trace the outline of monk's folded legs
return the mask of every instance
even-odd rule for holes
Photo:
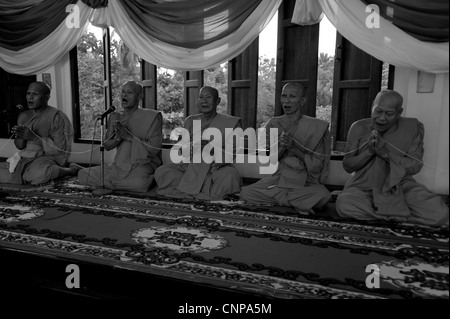
[[[263,205],[277,204],[281,206],[292,206],[298,211],[309,211],[314,208],[321,208],[328,202],[331,196],[328,190],[323,185],[316,185],[295,189],[291,189],[281,188],[276,186],[268,185],[271,181],[270,179],[266,180],[262,180],[252,185],[242,188],[241,193],[241,198],[250,204]]]
[[[154,182],[153,171],[150,167],[144,166],[139,166],[134,169],[124,178],[120,180],[112,180],[108,179],[108,176],[112,171],[110,167],[105,167],[104,170],[105,177],[104,186],[108,189],[135,192],[147,192],[153,183]],[[78,173],[79,184],[99,187],[102,186],[101,175],[101,166],[96,166],[94,167],[82,169]]]
[[[375,213],[375,211],[371,191],[365,191],[354,188],[348,188],[341,193],[338,197],[336,201],[336,209],[339,216],[345,218],[349,218],[361,220],[375,220],[380,218]]]
[[[411,213],[408,217],[399,221],[417,224],[421,224],[433,226],[449,224],[449,209],[440,195],[430,192],[425,186],[413,181],[406,181],[402,183],[405,201]],[[378,215],[374,208],[373,200],[371,191],[365,191],[354,188],[348,188],[339,195],[336,202],[336,209],[340,217],[351,218],[359,220],[376,220],[378,219],[393,220],[394,217]]]
[[[402,183],[404,193],[406,202],[411,212],[411,216],[408,218],[408,222],[429,225],[449,225],[449,208],[443,199],[441,195],[431,192],[423,185],[413,181],[407,181]]]

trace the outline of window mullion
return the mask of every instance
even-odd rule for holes
[[[103,28],[103,52],[104,74],[104,92],[105,110],[109,108],[112,104],[112,92],[111,69],[111,49],[110,32],[109,27]]]

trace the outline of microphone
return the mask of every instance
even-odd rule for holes
[[[113,106],[110,107],[102,114],[101,115],[98,119],[101,119],[102,120],[111,113],[115,111],[116,110],[115,106],[111,105]]]

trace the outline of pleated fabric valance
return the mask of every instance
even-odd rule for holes
[[[414,0],[398,0],[394,1],[384,0],[297,0],[292,22],[302,25],[308,25],[320,22],[323,13],[342,35],[359,48],[380,60],[399,67],[405,67],[432,73],[449,73],[449,44],[448,40],[449,26],[449,5],[448,0],[432,0],[428,1]],[[375,15],[367,5],[376,5],[379,11],[378,17],[379,25],[366,25]]]
[[[282,0],[163,0],[155,1],[133,0],[111,0],[107,1],[83,0],[30,0],[20,1],[0,0],[0,66],[9,72],[19,74],[30,74],[42,72],[52,66],[80,40],[89,22],[97,26],[113,26],[127,46],[135,53],[148,62],[168,68],[182,70],[196,70],[208,68],[231,59],[239,54],[256,39],[277,11]],[[73,28],[75,20],[80,27]]]
[[[55,64],[79,42],[89,23],[103,27],[112,26],[130,49],[148,62],[171,69],[184,70],[196,70],[205,69],[234,58],[253,42],[275,14],[282,0],[77,0],[0,0],[0,67],[11,73],[22,74],[34,74],[43,72]],[[305,25],[319,23],[324,13],[341,34],[358,47],[379,59],[394,65],[412,68],[435,73],[448,72],[448,0],[430,0],[426,2],[417,0],[398,0],[394,2],[386,0],[297,0],[293,19],[294,23]],[[370,28],[366,26],[368,4],[377,5],[380,9],[380,28]]]

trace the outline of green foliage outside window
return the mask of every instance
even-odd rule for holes
[[[102,39],[97,39],[94,33],[86,33],[78,45],[78,69],[80,106],[81,138],[88,139],[93,137],[95,115],[104,111],[103,83],[103,58]],[[173,142],[178,139],[174,131],[177,127],[184,127],[184,83],[183,72],[158,68],[157,83],[157,98],[158,108],[163,114],[163,137],[165,142]],[[140,59],[124,45],[122,41],[112,37],[111,44],[111,63],[113,103],[120,111],[120,94],[122,85],[129,80],[140,80],[141,75],[140,64]],[[276,60],[265,57],[261,57],[259,61],[259,70],[257,124],[257,128],[263,127],[274,114],[275,102],[276,68]],[[316,108],[316,116],[331,123],[331,116],[333,89],[334,63],[334,57],[322,52],[319,57]],[[228,95],[228,63],[205,70],[205,84],[217,88],[222,101],[218,108],[219,112],[228,113],[227,99]],[[388,70],[389,65],[385,65],[383,71],[383,87],[387,86]]]

